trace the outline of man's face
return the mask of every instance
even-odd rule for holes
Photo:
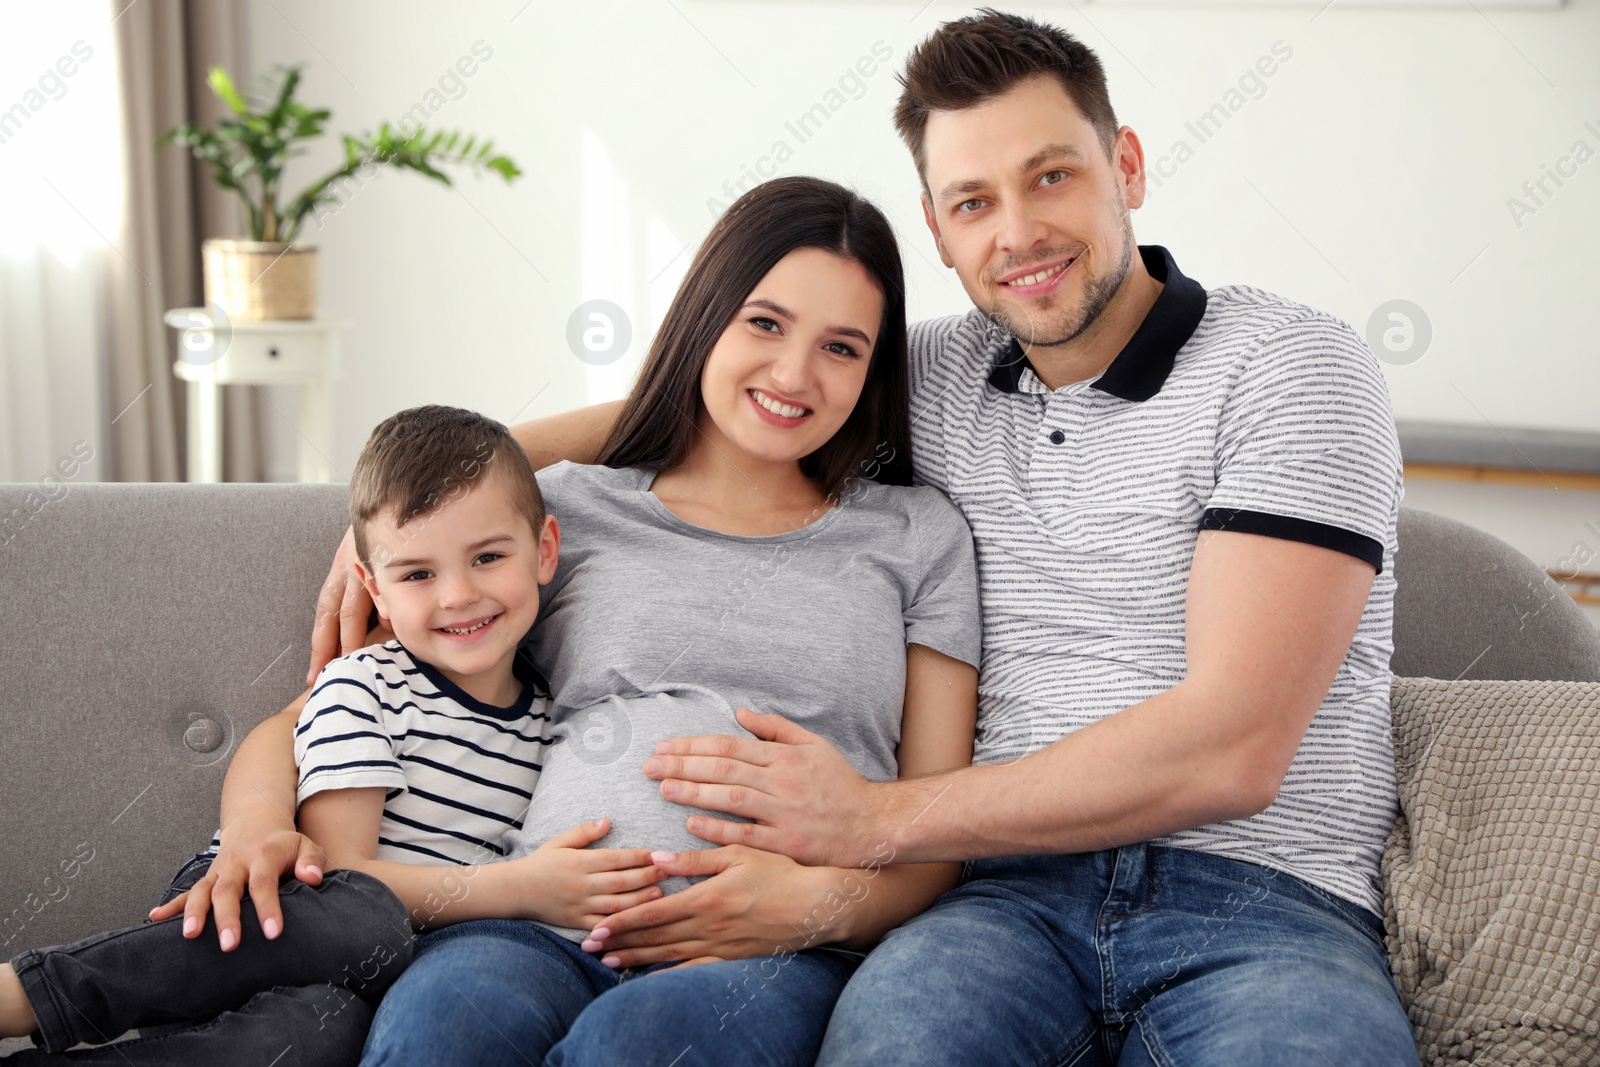
[[[1136,254],[1129,211],[1144,200],[1142,150],[1131,130],[1121,129],[1109,160],[1096,131],[1052,76],[1027,78],[1005,94],[966,110],[931,112],[926,126],[924,211],[946,265],[955,268],[973,304],[1027,345],[1049,346],[1068,343],[1088,328],[1117,292]]]

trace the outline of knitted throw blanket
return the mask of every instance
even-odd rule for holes
[[[1388,948],[1398,990],[1415,1029],[1424,1065],[1600,1065],[1600,734],[1600,684],[1565,682],[1444,681],[1396,678],[1392,698],[1401,812],[1382,860]]]

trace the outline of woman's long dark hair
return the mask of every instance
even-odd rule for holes
[[[602,465],[667,471],[683,463],[691,449],[702,404],[701,376],[710,351],[760,280],[787,254],[799,248],[818,248],[859,263],[883,291],[883,314],[862,392],[850,416],[830,440],[801,460],[801,469],[829,498],[842,494],[853,477],[867,477],[885,484],[910,485],[909,385],[903,271],[894,234],[885,216],[869,201],[833,182],[809,177],[784,177],[758,185],[735,201],[715,224],[696,255],[666,315],[623,410],[599,457]]]

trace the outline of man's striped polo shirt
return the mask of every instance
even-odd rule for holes
[[[1389,705],[1395,528],[1402,491],[1401,459],[1387,392],[1377,361],[1352,328],[1327,314],[1252,287],[1207,289],[1182,275],[1164,247],[1140,246],[1146,268],[1164,287],[1134,336],[1100,377],[1051,390],[1035,375],[1016,340],[980,312],[914,324],[910,330],[914,467],[918,481],[937,486],[962,508],[976,540],[982,598],[984,649],[975,763],[1011,761],[1177,684],[1185,676],[1185,596],[1198,530],[1225,529],[1307,542],[1362,558],[1379,569],[1352,645],[1270,808],[1250,818],[1197,828],[1156,840],[1280,869],[1381,914],[1378,864],[1397,806]]]

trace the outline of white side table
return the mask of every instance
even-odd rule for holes
[[[220,320],[216,308],[174,308],[165,314],[164,321],[179,331],[178,358],[173,367],[175,376],[188,382],[188,480],[192,482],[219,482],[222,478],[221,386],[225,384],[283,385],[301,385],[298,479],[302,482],[327,482],[332,476],[327,457],[331,450],[330,384],[338,372],[338,332],[343,324],[327,320],[282,321],[235,324]]]

